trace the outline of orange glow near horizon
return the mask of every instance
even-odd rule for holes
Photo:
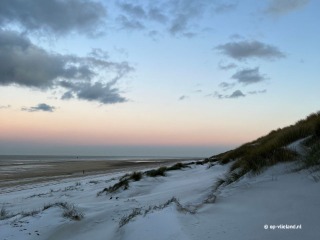
[[[256,132],[240,131],[236,126],[232,127],[219,123],[213,124],[209,121],[202,121],[202,124],[195,124],[196,120],[190,117],[186,121],[185,117],[161,119],[157,116],[149,116],[143,119],[139,117],[110,115],[92,116],[80,113],[75,117],[67,116],[57,113],[53,114],[47,113],[31,113],[12,111],[10,113],[1,115],[0,124],[1,140],[42,142],[84,145],[147,145],[204,146],[221,145],[240,144],[255,139]]]

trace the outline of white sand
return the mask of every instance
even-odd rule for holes
[[[0,194],[0,208],[2,204],[7,210],[14,213],[42,208],[44,204],[65,201],[75,204],[86,216],[80,221],[73,221],[62,217],[63,210],[58,207],[53,207],[33,216],[23,218],[19,215],[13,218],[0,221],[0,239],[75,239],[79,240],[112,239],[172,239],[176,240],[195,239],[281,239],[285,240],[300,239],[320,239],[320,229],[318,225],[320,207],[320,182],[316,182],[307,171],[296,173],[289,172],[293,164],[280,164],[269,169],[265,172],[255,177],[244,177],[238,182],[221,189],[217,194],[217,201],[212,204],[205,204],[194,214],[180,212],[174,203],[163,209],[152,211],[145,216],[140,215],[119,229],[119,223],[122,217],[129,214],[135,208],[146,209],[150,206],[162,204],[174,196],[179,199],[182,205],[191,208],[201,203],[210,193],[215,180],[227,171],[227,166],[215,166],[209,169],[200,165],[194,165],[189,169],[168,172],[167,176],[154,178],[146,177],[139,181],[131,183],[128,190],[97,197],[97,192],[108,186],[115,183],[121,174],[113,174],[97,176],[87,176],[80,180],[68,179],[50,183],[34,185],[29,189],[19,190],[18,186],[9,193]],[[303,229],[269,229],[280,224],[301,225]],[[264,225],[268,225],[268,229],[264,230]]]

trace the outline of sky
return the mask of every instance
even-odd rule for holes
[[[40,0],[1,0],[0,8],[0,154],[44,154],[142,156],[196,156],[207,157],[253,140],[275,129],[290,125],[312,113],[319,111],[320,34],[318,30],[320,2],[316,0],[198,0],[156,1]]]

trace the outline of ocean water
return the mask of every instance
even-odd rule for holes
[[[65,161],[108,161],[112,160],[133,161],[155,161],[161,159],[187,159],[183,158],[164,156],[108,156],[75,156],[53,155],[0,155],[0,167],[6,165],[27,165],[33,163],[41,163]]]

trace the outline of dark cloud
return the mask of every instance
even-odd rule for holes
[[[94,83],[73,83],[61,82],[61,86],[65,88],[70,89],[62,95],[63,100],[74,98],[75,96],[79,99],[90,101],[97,101],[104,104],[112,104],[125,102],[128,100],[120,95],[120,90],[115,87],[116,81],[114,81],[107,83],[102,83],[98,82]]]
[[[221,52],[221,53],[237,60],[244,60],[250,58],[257,58],[269,60],[272,60],[285,57],[285,54],[278,49],[277,47],[257,41],[239,41],[237,42],[232,42],[217,46],[216,49]]]
[[[69,78],[78,76],[86,78],[90,77],[92,73],[89,73],[89,75],[83,76],[83,74],[87,73],[85,69],[81,70],[74,66],[72,67],[66,67],[66,63],[70,61],[70,57],[56,54],[51,54],[40,48],[34,45],[25,37],[15,32],[0,30],[0,72],[1,76],[0,81],[0,85],[7,85],[14,84],[31,87],[46,88],[53,86],[53,80],[59,77],[65,77]]]
[[[241,92],[243,91],[238,90],[234,91],[231,95],[225,97],[230,98],[234,98],[245,97],[245,95]]]
[[[221,70],[228,70],[233,69],[237,67],[237,65],[233,63],[225,64],[225,65],[220,62],[218,66]]]
[[[232,76],[232,78],[237,80],[240,83],[247,85],[257,83],[266,80],[266,78],[265,76],[260,74],[259,71],[259,67],[254,68],[250,69],[249,68],[238,71]]]
[[[280,15],[288,13],[292,11],[294,11],[304,7],[311,1],[309,0],[269,0],[270,3],[269,4],[266,10],[267,13],[269,14],[276,15]]]
[[[98,26],[103,26],[104,20],[106,16],[106,10],[101,3],[92,1],[76,0],[60,1],[62,0],[34,0],[30,1],[16,0],[0,0],[0,25],[4,26],[10,24],[18,25],[27,31],[39,31],[52,32],[56,34],[66,34],[72,32],[82,33],[91,35],[97,33]]]
[[[62,98],[65,99],[70,98],[72,93],[75,93],[80,99],[95,100],[105,104],[108,103],[123,102],[125,98],[121,97],[118,89],[114,87],[116,82],[134,69],[126,62],[117,62],[107,61],[103,59],[90,56],[88,57],[79,57],[72,55],[62,55],[49,52],[33,44],[24,36],[15,32],[0,30],[0,85],[15,85],[41,89],[50,89],[59,86],[72,90],[71,94],[64,94]],[[102,79],[106,76],[102,74],[108,74],[109,80],[113,83],[93,83],[94,80],[99,77]],[[103,52],[95,50],[93,55],[101,54]],[[100,92],[105,90],[105,95]],[[64,86],[61,82],[67,83]],[[106,95],[110,93],[110,98]],[[91,97],[94,95],[98,97]]]
[[[25,107],[21,108],[22,111],[33,112],[43,111],[46,112],[53,112],[56,108],[54,106],[50,106],[50,105],[43,103],[41,103],[36,106],[27,108]]]

